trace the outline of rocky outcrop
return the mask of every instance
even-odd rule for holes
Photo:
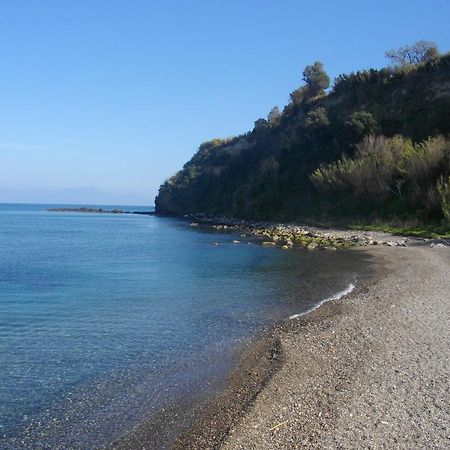
[[[428,245],[435,247],[450,245],[449,240],[439,239],[426,239],[397,236],[387,233],[372,231],[364,231],[329,229],[293,224],[276,224],[269,222],[250,221],[202,215],[190,215],[192,227],[207,227],[220,232],[237,232],[255,236],[261,239],[262,245],[277,245],[284,249],[289,249],[293,247],[302,247],[312,250],[333,250],[358,246],[370,246],[381,245],[393,247],[405,247],[411,245]]]

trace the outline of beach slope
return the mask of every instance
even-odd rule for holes
[[[245,449],[344,448],[450,448],[450,442],[450,359],[450,248],[409,247],[405,248],[378,247],[370,250],[379,261],[378,275],[375,280],[357,288],[353,293],[341,300],[329,302],[305,318],[295,319],[279,332],[283,353],[283,363],[236,426],[230,432],[220,448],[228,450]]]

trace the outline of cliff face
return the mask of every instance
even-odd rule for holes
[[[318,167],[338,161],[345,155],[350,158],[355,154],[358,143],[367,135],[400,136],[419,142],[431,136],[450,134],[450,55],[445,55],[437,60],[399,70],[388,69],[364,71],[338,78],[332,91],[327,95],[314,98],[294,99],[275,122],[259,121],[253,131],[241,136],[224,140],[216,139],[202,144],[195,155],[178,173],[163,184],[155,200],[156,214],[214,213],[237,217],[284,220],[299,220],[303,218],[338,214],[329,200],[330,196],[318,191],[310,176]],[[447,177],[446,168],[439,176]]]

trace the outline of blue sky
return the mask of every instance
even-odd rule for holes
[[[121,0],[53,0],[1,0],[0,8],[0,202],[17,201],[43,202],[48,201],[97,202],[96,191],[111,202],[152,203],[160,183],[191,157],[200,143],[211,138],[235,135],[249,130],[257,118],[265,116],[274,105],[285,106],[290,92],[301,84],[301,73],[305,65],[320,59],[331,77],[354,70],[385,65],[384,51],[421,39],[434,40],[442,51],[450,51],[450,2],[446,0],[347,1],[257,0]]]

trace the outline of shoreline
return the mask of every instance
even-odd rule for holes
[[[356,295],[365,290],[367,285],[374,283],[379,280],[384,272],[382,258],[377,258],[374,267],[362,282],[355,284],[351,283],[347,288],[321,301],[311,309],[285,318],[283,321],[274,325],[260,337],[250,341],[247,350],[242,353],[236,367],[232,369],[225,391],[211,400],[201,412],[194,424],[186,429],[174,442],[170,449],[177,450],[221,449],[225,445],[243,420],[250,414],[253,407],[259,396],[264,393],[276,374],[283,370],[286,362],[284,353],[283,336],[287,333],[296,333],[301,332],[312,324],[319,324],[324,320],[341,314],[341,302],[351,295]],[[266,447],[249,447],[248,441],[242,449],[254,448],[258,449]],[[355,248],[351,250],[367,252],[366,248]],[[255,383],[255,374],[258,379],[259,383]],[[264,373],[260,372],[263,367]]]
[[[220,447],[225,450],[275,448],[445,448],[449,442],[450,403],[448,399],[450,336],[448,325],[450,317],[450,253],[448,248],[431,248],[416,247],[395,249],[378,246],[369,250],[378,260],[374,279],[362,284],[346,297],[328,302],[305,317],[289,322],[278,333],[284,356],[282,366],[273,376],[240,421],[230,432]]]
[[[283,362],[283,351],[279,335],[285,330],[309,320],[317,320],[316,316],[326,304],[337,301],[363,286],[374,277],[374,271],[367,268],[364,272],[364,281],[358,282],[356,288],[353,282],[343,290],[323,299],[312,308],[293,316],[287,316],[256,336],[245,341],[235,350],[238,356],[226,379],[226,387],[217,394],[201,400],[195,399],[181,399],[177,405],[169,404],[156,413],[149,421],[141,424],[119,439],[107,446],[108,449],[123,450],[142,448],[175,449],[215,449],[220,447],[227,437],[269,382],[274,374],[281,369]],[[169,422],[173,428],[170,432],[166,429]],[[171,443],[167,446],[167,439],[172,439]],[[360,251],[355,248],[351,251]]]
[[[246,341],[244,349],[235,349],[239,354],[236,365],[232,368],[227,378],[226,387],[217,394],[206,398],[187,398],[181,399],[175,404],[169,404],[163,407],[146,422],[140,424],[128,433],[106,447],[107,449],[124,450],[147,448],[168,449],[186,449],[215,448],[223,442],[232,427],[236,425],[243,412],[247,410],[257,396],[282,364],[282,351],[280,342],[274,331],[275,327],[257,338]]]
[[[334,250],[345,248],[377,246],[402,247],[424,245],[433,246],[450,246],[450,239],[438,238],[427,238],[399,236],[379,231],[343,229],[301,225],[296,223],[286,223],[266,222],[236,219],[216,216],[190,214],[185,217],[191,220],[190,227],[199,227],[218,232],[240,232],[242,237],[249,235],[255,236],[261,240],[262,245],[276,245],[287,250],[293,247],[302,247],[311,250]]]
[[[359,446],[443,448],[450,438],[446,433],[444,424],[450,422],[450,407],[444,398],[448,393],[449,365],[449,338],[444,319],[450,317],[450,253],[448,248],[429,248],[423,247],[393,248],[379,246],[351,250],[368,252],[376,258],[373,276],[357,285],[355,289],[340,299],[332,298],[307,314],[275,326],[243,352],[236,367],[232,370],[226,390],[200,407],[197,419],[176,438],[169,448],[178,449],[222,449],[226,450],[274,448],[355,448]],[[144,427],[129,435],[117,448],[160,448],[146,445],[152,432]],[[431,398],[436,406],[431,421],[427,408]],[[440,341],[440,346],[430,352],[430,342]],[[164,424],[173,412],[169,410],[161,419]],[[424,338],[420,332],[424,326],[431,335]]]

